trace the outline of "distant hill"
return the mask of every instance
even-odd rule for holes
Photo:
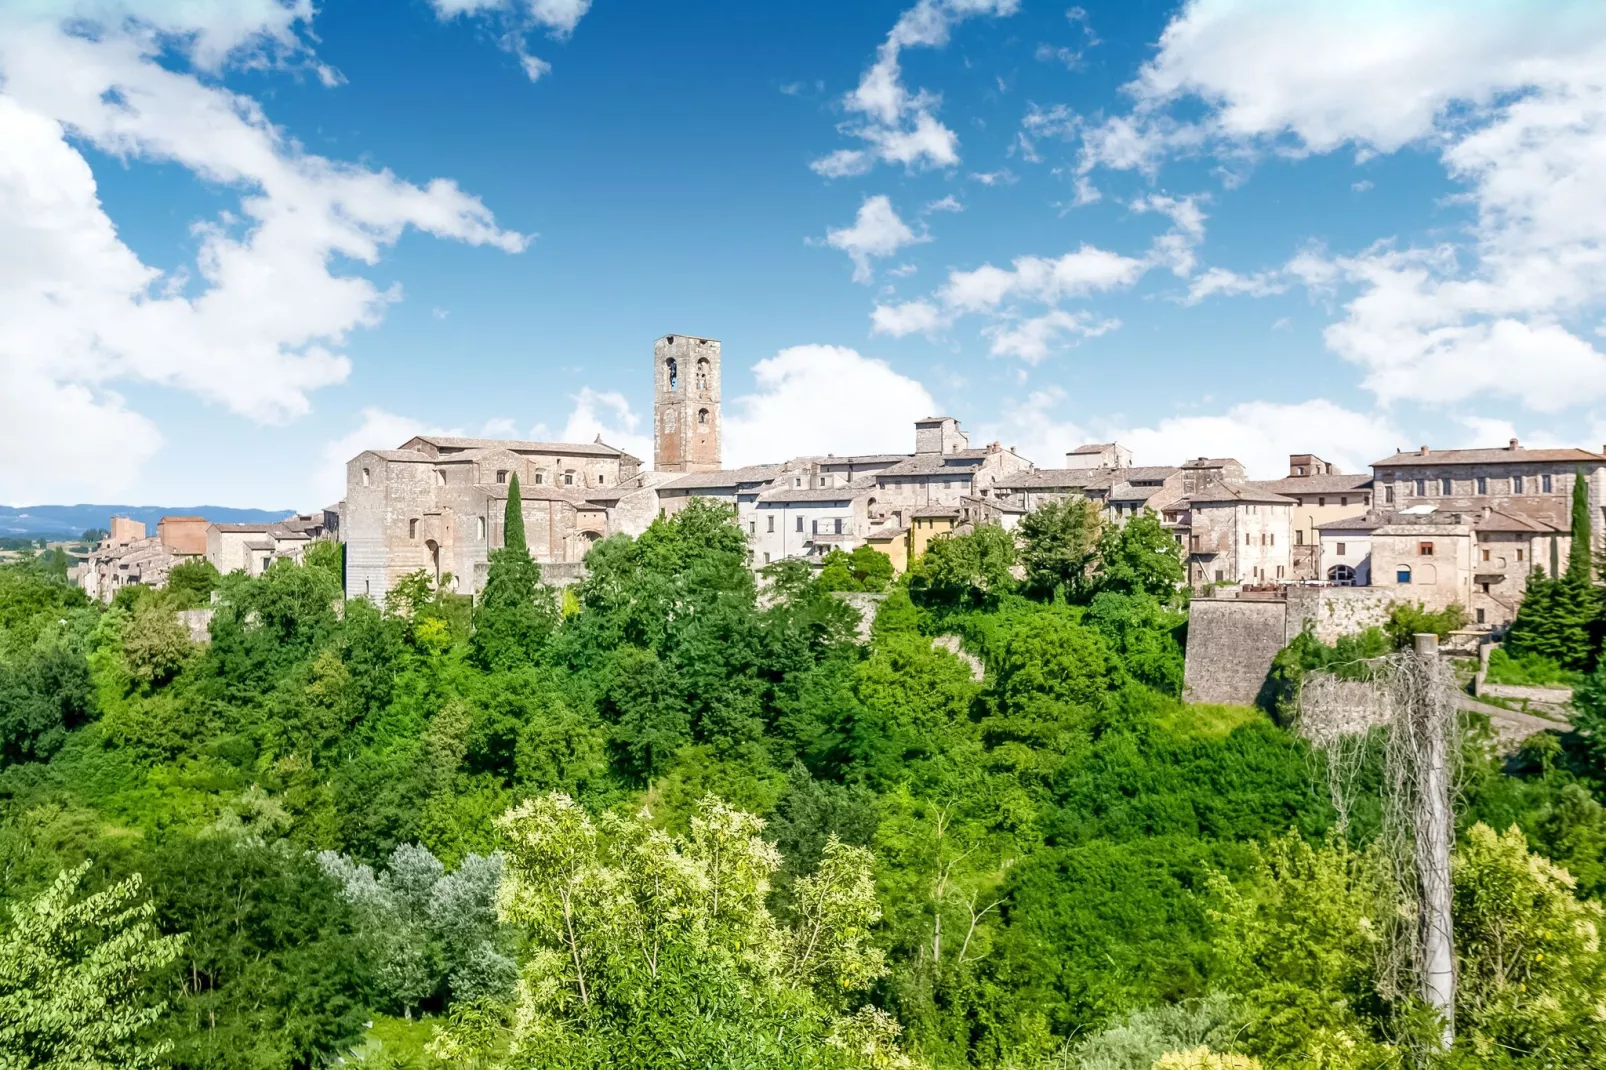
[[[145,523],[148,534],[154,535],[157,521],[165,515],[202,516],[215,523],[249,523],[278,521],[294,514],[294,510],[261,510],[202,505],[198,506],[142,506],[81,504],[77,505],[43,505],[24,507],[0,507],[0,535],[22,535],[54,537],[76,537],[86,530],[108,528],[111,515],[123,515]]]

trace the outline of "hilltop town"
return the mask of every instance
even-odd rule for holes
[[[1533,569],[1556,575],[1570,548],[1570,506],[1574,480],[1585,479],[1591,516],[1606,518],[1606,454],[1580,448],[1534,449],[1518,443],[1475,449],[1420,449],[1377,460],[1368,473],[1344,473],[1314,454],[1292,454],[1284,477],[1253,481],[1237,459],[1201,457],[1141,466],[1121,443],[1070,444],[1059,464],[1043,466],[996,442],[975,446],[955,417],[935,415],[915,422],[909,453],[805,456],[736,468],[722,466],[722,354],[719,340],[672,334],[654,342],[653,465],[605,443],[564,443],[420,435],[389,449],[378,444],[349,460],[346,499],[322,512],[269,524],[210,524],[196,517],[167,517],[149,537],[142,526],[114,517],[110,535],[78,569],[79,583],[101,601],[131,582],[159,586],[175,562],[204,557],[219,569],[257,575],[281,557],[297,561],[313,539],[337,539],[346,546],[346,595],[381,601],[401,577],[420,570],[458,594],[483,590],[490,552],[500,547],[510,480],[518,479],[528,546],[549,584],[564,585],[581,578],[589,547],[612,534],[635,535],[699,497],[730,505],[747,539],[753,569],[794,557],[817,563],[830,551],[872,547],[902,572],[935,539],[994,523],[1009,531],[1043,503],[1082,496],[1114,525],[1151,512],[1178,543],[1195,593],[1250,596],[1296,587],[1344,589],[1342,626],[1373,624],[1393,601],[1419,602],[1431,610],[1459,604],[1475,628],[1493,630],[1511,622]],[[1604,548],[1605,522],[1594,524],[1596,551]]]

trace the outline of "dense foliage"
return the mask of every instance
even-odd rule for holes
[[[636,537],[596,543],[583,582],[557,596],[519,545],[517,486],[511,486],[506,549],[494,552],[484,595],[471,605],[415,573],[381,605],[341,599],[341,555],[326,549],[252,579],[185,565],[164,592],[130,587],[109,608],[90,606],[44,554],[0,571],[0,915],[0,1065],[298,1069],[342,1059],[387,1067],[1199,1067],[1396,1065],[1411,1048],[1416,1009],[1380,975],[1372,933],[1377,870],[1364,818],[1335,838],[1317,756],[1261,712],[1180,702],[1186,610],[1176,545],[1151,515],[1108,527],[1078,502],[1033,513],[1018,538],[993,526],[939,540],[897,581],[873,550],[749,571],[745,538],[725,510],[701,500]],[[1601,1065],[1602,960],[1593,936],[1606,879],[1606,831],[1590,725],[1606,726],[1606,677],[1580,688],[1581,745],[1532,744],[1509,769],[1469,747],[1456,891],[1466,1025],[1453,1057],[1471,1065]],[[1296,641],[1273,684],[1393,648],[1380,630],[1331,647]],[[866,635],[839,591],[885,593]],[[209,642],[194,642],[178,611],[213,606]],[[79,977],[102,1014],[56,997],[62,977]],[[1402,610],[1397,631],[1450,625]]]

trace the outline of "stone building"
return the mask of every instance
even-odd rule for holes
[[[1204,483],[1181,499],[1176,531],[1185,540],[1188,583],[1196,589],[1219,583],[1254,584],[1286,582],[1292,578],[1291,529],[1294,500],[1258,489],[1240,481]]]
[[[1374,482],[1379,492],[1379,507],[1399,509],[1420,505],[1432,505],[1437,511],[1477,512],[1489,508],[1561,531],[1570,530],[1571,493],[1575,479],[1585,479],[1597,553],[1606,547],[1606,455],[1579,449],[1529,449],[1513,438],[1505,448],[1433,450],[1426,446],[1413,453],[1400,453],[1373,464]]]
[[[1459,514],[1426,513],[1418,515],[1400,515],[1372,532],[1370,542],[1371,587],[1397,590],[1399,603],[1418,603],[1435,612],[1456,604],[1466,609],[1472,602],[1472,573],[1475,549],[1474,527]]]
[[[1067,452],[1065,459],[1065,469],[1077,469],[1126,468],[1131,466],[1133,458],[1131,451],[1117,442],[1084,444]]]
[[[283,559],[299,563],[313,539],[306,533],[293,527],[288,522],[209,524],[206,530],[206,558],[223,574],[241,572],[252,577],[261,576],[275,561]]]
[[[1276,480],[1250,482],[1253,487],[1292,499],[1296,503],[1292,515],[1292,575],[1299,579],[1317,579],[1321,525],[1350,518],[1369,509],[1372,504],[1372,476],[1368,474],[1343,474],[1333,465],[1312,454],[1294,454],[1290,456],[1288,477]]]
[[[671,334],[655,341],[654,468],[660,472],[689,472],[718,471],[721,461],[721,343],[716,340]]]
[[[348,462],[347,492],[340,519],[340,534],[347,547],[347,596],[381,600],[399,577],[421,569],[459,594],[473,594],[483,589],[491,550],[501,547],[509,481],[518,474],[526,536],[532,557],[544,567],[548,581],[562,582],[575,576],[589,546],[610,533],[643,531],[659,509],[653,477],[641,473],[638,458],[599,441],[591,444],[535,442],[425,435],[410,440],[395,450],[367,450]]]
[[[165,587],[171,569],[177,565],[204,556],[206,519],[198,517],[167,516],[159,519],[156,536],[146,536],[144,523],[120,516],[111,518],[109,535],[75,568],[75,580],[90,598],[109,603],[122,587],[134,585]]]

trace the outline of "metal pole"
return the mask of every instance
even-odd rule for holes
[[[1421,897],[1422,966],[1423,998],[1442,1016],[1442,1045],[1447,1051],[1454,1038],[1455,971],[1451,905],[1450,848],[1452,835],[1449,779],[1448,738],[1450,725],[1439,707],[1446,701],[1439,693],[1438,636],[1429,633],[1415,635],[1415,652],[1427,687],[1417,696],[1419,703],[1410,712],[1412,743],[1416,751],[1418,779],[1416,854]]]

